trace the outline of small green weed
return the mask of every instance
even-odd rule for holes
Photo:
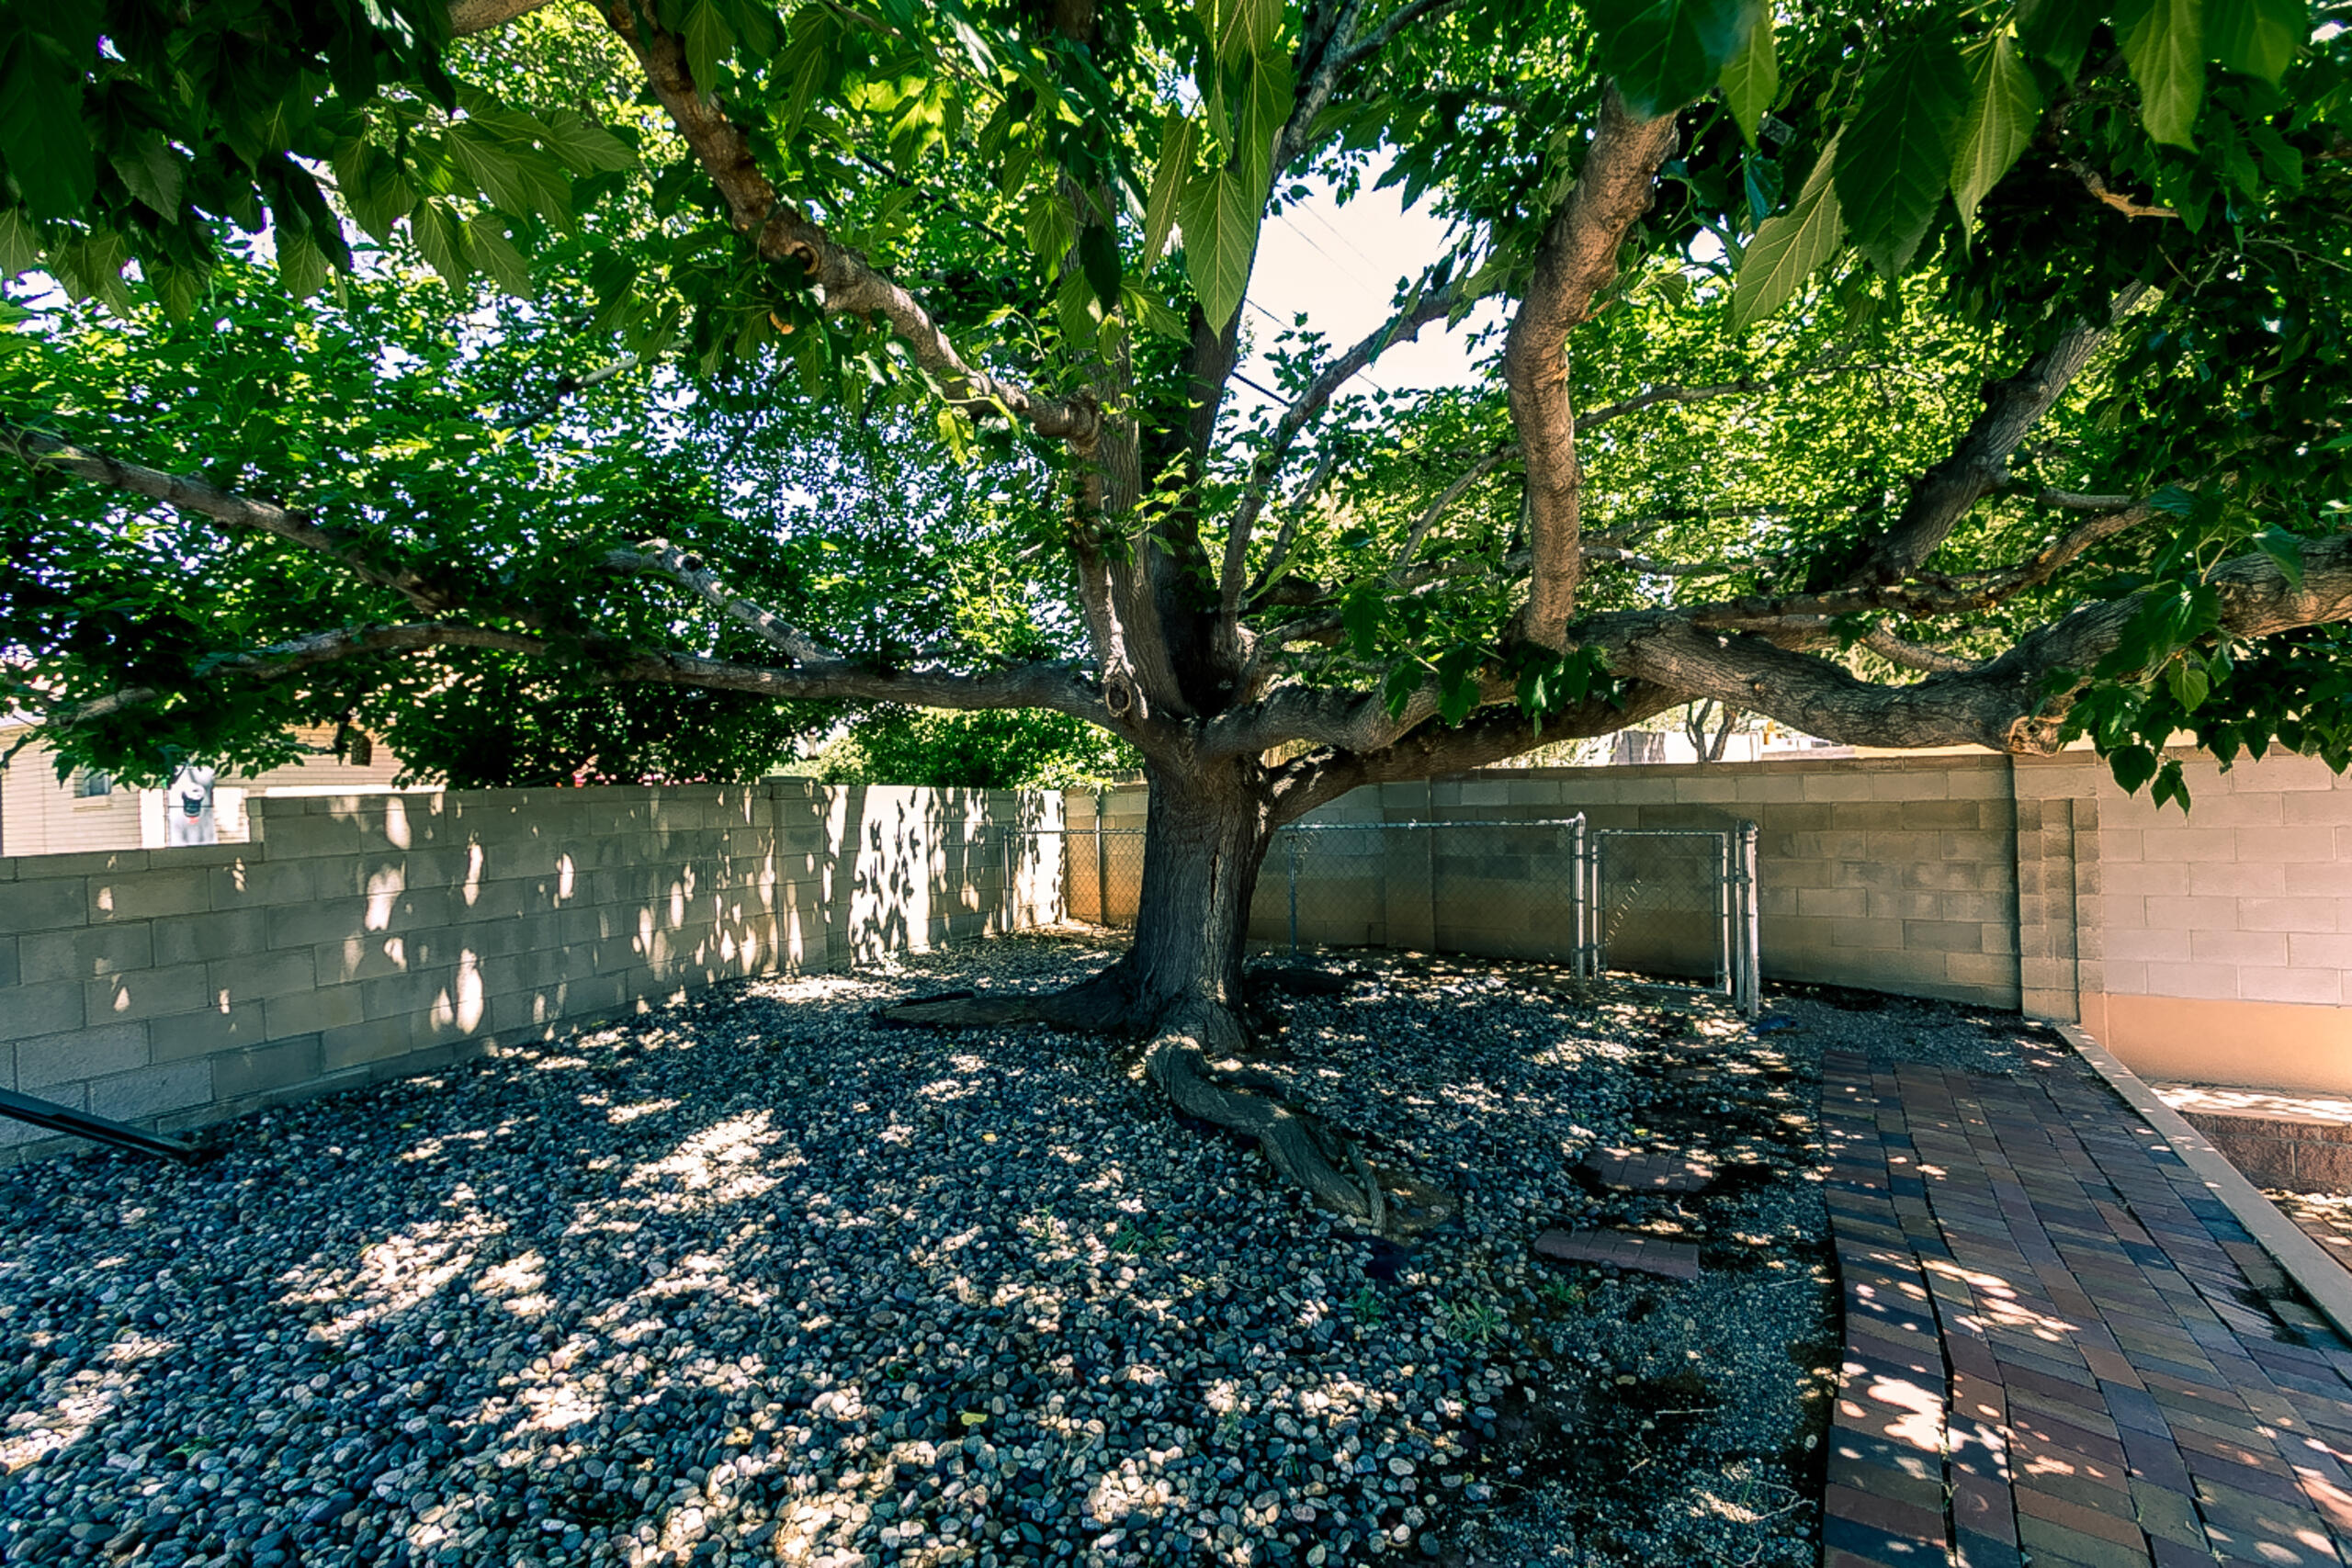
[[[1173,1233],[1164,1221],[1155,1218],[1140,1224],[1123,1222],[1109,1242],[1110,1251],[1121,1256],[1131,1257],[1165,1252],[1173,1243]]]
[[[1457,1341],[1484,1348],[1501,1334],[1506,1326],[1506,1318],[1493,1303],[1486,1301],[1456,1302],[1447,1308],[1445,1314],[1449,1332]]]
[[[1555,1277],[1544,1280],[1537,1290],[1542,1299],[1553,1305],[1565,1310],[1581,1306],[1587,1299],[1587,1292],[1584,1286],[1562,1278]]]

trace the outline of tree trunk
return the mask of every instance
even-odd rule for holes
[[[1151,1028],[1171,1010],[1193,1001],[1230,1011],[1241,1007],[1249,909],[1272,832],[1272,806],[1264,789],[1263,770],[1252,757],[1204,774],[1166,768],[1150,769],[1144,864],[1133,948],[1125,962],[1140,1022]]]
[[[1263,767],[1252,757],[1208,770],[1151,767],[1143,874],[1134,942],[1126,954],[1098,975],[1062,992],[1042,997],[945,998],[886,1010],[886,1022],[970,1028],[1034,1021],[1062,1028],[1139,1034],[1147,1038],[1146,1069],[1182,1113],[1254,1139],[1275,1168],[1324,1205],[1391,1232],[1421,1229],[1453,1212],[1443,1192],[1372,1166],[1356,1142],[1299,1109],[1243,1084],[1227,1065],[1248,1049],[1244,967],[1250,905],[1273,827]]]

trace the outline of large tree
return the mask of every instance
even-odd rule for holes
[[[0,364],[21,480],[2,639],[74,754],[132,773],[169,749],[258,748],[287,724],[452,691],[456,672],[791,703],[1052,709],[1132,743],[1152,781],[1142,902],[1133,950],[1089,983],[994,1012],[1146,1035],[1152,1075],[1184,1110],[1245,1134],[1324,1202],[1378,1218],[1407,1187],[1318,1125],[1215,1069],[1241,1042],[1245,911],[1272,829],[1358,785],[1464,768],[1709,700],[1851,743],[2042,751],[2087,734],[2128,785],[2186,800],[2168,745],[2185,731],[2224,758],[2277,744],[2346,761],[2352,574],[2343,400],[2352,273],[2352,47],[2337,11],[2299,0],[2067,0],[1769,6],[1761,0],[615,0],[602,8],[521,0],[108,0],[61,22],[18,7],[0,36],[0,266],[51,277],[85,305],[41,312]],[[1248,327],[1260,226],[1295,202],[1375,176],[1450,220],[1451,248],[1409,261],[1389,322],[1356,344]],[[1363,381],[1387,349],[1477,312],[1495,315],[1484,384],[1402,396]],[[273,256],[284,291],[258,304],[249,254]]]

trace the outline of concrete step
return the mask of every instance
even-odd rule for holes
[[[2183,1116],[2256,1186],[2298,1192],[2352,1195],[2352,1099],[2178,1083],[2151,1085],[2157,1096]]]

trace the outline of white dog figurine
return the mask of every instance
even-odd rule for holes
[[[219,842],[214,806],[215,769],[208,765],[185,764],[175,772],[165,793],[165,844],[174,846],[209,844]]]

